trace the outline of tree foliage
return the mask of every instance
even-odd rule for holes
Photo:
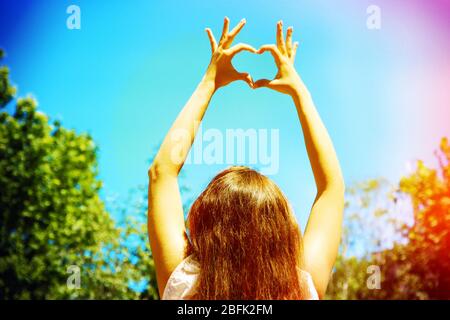
[[[14,112],[0,111],[0,299],[47,299],[70,298],[124,299],[129,298],[156,298],[154,267],[147,241],[145,224],[138,218],[144,211],[135,212],[135,216],[125,220],[119,225],[112,219],[99,195],[102,183],[97,177],[97,148],[91,136],[66,129],[57,121],[51,122],[45,114],[37,110],[36,102],[31,96],[13,101],[15,90],[9,80],[8,68],[4,65],[0,69],[0,108],[4,109],[7,104],[15,102]],[[70,265],[80,269],[80,289],[67,286],[70,275]],[[140,293],[131,287],[132,281],[148,283],[146,291]]]
[[[388,235],[393,240],[390,245],[367,251],[367,255],[358,258],[347,256],[345,250],[348,237],[344,237],[341,254],[338,260],[328,292],[329,299],[450,299],[450,147],[447,139],[443,138],[436,154],[439,164],[437,169],[427,167],[422,161],[418,161],[416,171],[401,179],[394,191],[382,201],[374,201],[379,184],[374,188],[357,187],[355,194],[366,201],[357,202],[357,212],[351,212],[346,208],[346,231],[356,223],[357,227],[362,233],[371,231],[381,225],[383,229],[375,233],[379,243],[386,243],[384,236]],[[369,289],[366,283],[369,276],[367,269],[371,265],[379,266],[381,271],[381,289]],[[398,204],[403,203],[406,198],[410,206],[400,206],[400,212],[407,213],[402,216],[410,216],[412,221],[403,220],[392,214],[394,206],[399,209]],[[370,215],[379,217],[365,225],[358,222],[370,220]],[[350,231],[352,242],[361,240]],[[367,205],[376,202],[375,206]],[[370,208],[367,213],[364,208]]]
[[[416,171],[411,175],[402,179],[400,183],[400,189],[411,197],[414,215],[414,223],[408,230],[408,244],[402,253],[406,260],[412,261],[409,272],[416,275],[422,286],[422,290],[428,299],[450,299],[450,146],[447,139],[443,138],[436,154],[439,164],[437,169],[428,168],[422,161],[418,162]]]

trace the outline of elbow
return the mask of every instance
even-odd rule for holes
[[[148,174],[150,181],[157,181],[161,179],[162,178],[169,176],[178,176],[178,173],[173,170],[169,167],[165,165],[163,165],[156,161],[154,161],[148,170]]]
[[[345,183],[343,179],[344,178],[340,178],[335,184],[333,188],[334,192],[338,198],[341,203],[342,201],[342,205],[344,204],[345,200]]]
[[[151,181],[155,180],[158,174],[157,175],[158,170],[156,166],[154,165],[156,164],[152,164],[148,170],[148,176],[150,180]]]
[[[342,172],[340,170],[332,177],[334,178],[330,179],[329,188],[337,195],[343,198],[344,198],[345,192],[345,183]]]
[[[343,179],[340,179],[336,184],[336,186],[334,187],[336,198],[337,204],[339,204],[339,207],[343,209],[345,206],[345,183]]]
[[[345,182],[341,175],[340,177],[333,179],[322,186],[318,187],[318,196],[320,196],[323,194],[333,195],[336,199],[340,199],[344,200],[345,194]]]
[[[342,176],[338,179],[337,179],[335,188],[337,193],[344,198],[346,186],[345,188],[345,182]]]

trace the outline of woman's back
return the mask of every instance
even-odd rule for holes
[[[299,276],[296,267],[302,268],[303,264],[301,235],[299,226],[286,198],[276,184],[267,177],[248,167],[235,166],[224,170],[214,177],[205,189],[192,204],[187,220],[190,241],[188,243],[186,256],[193,254],[200,267],[201,272],[198,278],[198,289],[194,299],[216,300],[243,299],[269,300],[274,299],[302,299],[303,293],[298,280]]]
[[[195,288],[200,270],[199,264],[192,256],[189,256],[180,263],[171,275],[167,283],[162,299],[165,300],[183,300],[192,298],[196,292],[196,288]],[[318,295],[313,283],[311,275],[307,272],[298,268],[299,274],[299,280],[303,293],[303,300],[318,300]]]

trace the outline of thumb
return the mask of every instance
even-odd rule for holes
[[[272,88],[274,83],[273,84],[274,80],[263,79],[259,79],[261,80],[258,80],[254,83],[253,88],[257,89],[258,88],[265,87]]]

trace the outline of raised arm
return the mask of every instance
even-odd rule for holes
[[[292,27],[287,29],[286,39],[283,38],[282,22],[277,23],[277,45],[265,45],[260,48],[259,53],[267,51],[271,52],[278,67],[278,72],[274,80],[261,79],[255,82],[254,88],[267,87],[289,95],[293,98],[302,128],[307,151],[313,172],[317,189],[317,193],[306,228],[304,236],[304,252],[305,268],[312,276],[320,297],[324,296],[332,269],[338,252],[341,234],[342,216],[344,204],[344,183],[338,159],[329,135],[315,107],[310,94],[294,67],[294,61],[298,43],[292,44]]]
[[[234,38],[246,23],[244,19],[232,30],[228,32],[229,20],[225,18],[222,35],[218,45],[210,29],[206,29],[211,44],[212,52],[211,61],[203,78],[190,98],[179,114],[166,136],[155,158],[149,171],[150,180],[148,198],[148,229],[151,248],[155,263],[158,286],[161,297],[170,274],[183,259],[186,246],[185,225],[181,199],[178,182],[178,176],[194,140],[196,132],[198,128],[214,92],[219,88],[235,80],[245,80],[250,86],[254,85],[248,73],[240,73],[235,70],[231,63],[233,56],[243,50],[257,52],[250,45],[240,44],[230,47]]]

